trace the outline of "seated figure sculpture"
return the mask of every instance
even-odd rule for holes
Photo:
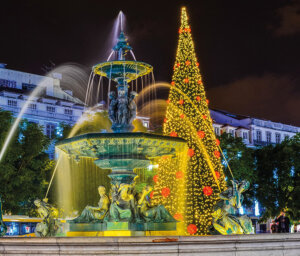
[[[147,185],[143,189],[138,201],[138,211],[140,218],[144,219],[147,222],[161,222],[159,223],[166,222],[176,222],[176,221],[165,208],[163,205],[152,206],[150,205],[150,201],[148,197],[148,194],[152,191],[152,187]]]
[[[112,202],[110,206],[109,214],[108,219],[111,221],[116,221],[114,222],[123,221],[132,221],[137,218],[136,211],[135,202],[133,192],[133,184],[123,184],[123,183],[118,186],[119,185],[114,185],[112,188]]]
[[[219,194],[220,199],[217,203],[214,208],[213,217],[213,228],[219,233],[224,235],[233,234],[250,234],[252,230],[252,224],[251,220],[247,215],[239,216],[238,214],[238,210],[242,205],[243,197],[242,193],[249,188],[249,181],[243,181],[239,183],[233,179],[231,187]]]
[[[76,223],[85,223],[98,222],[102,222],[109,208],[110,203],[109,199],[106,195],[106,190],[104,186],[100,186],[99,185],[98,190],[100,197],[99,204],[98,202],[98,207],[86,206],[84,210],[82,211],[81,215],[74,219],[69,222]]]
[[[45,198],[43,202],[39,199],[38,199],[34,201],[35,206],[36,204],[38,216],[42,218],[42,222],[38,223],[35,230],[35,235],[38,237],[44,237],[55,236],[58,231],[60,227],[60,222],[55,218],[58,218],[58,210],[49,204],[48,204],[46,199]]]

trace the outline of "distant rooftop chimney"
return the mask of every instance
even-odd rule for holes
[[[5,69],[7,64],[3,63],[0,63],[0,68],[1,68]]]

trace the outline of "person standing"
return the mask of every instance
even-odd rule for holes
[[[278,222],[278,233],[289,233],[289,229],[290,221],[288,217],[286,215],[285,217],[285,212],[283,211],[281,211],[279,216],[275,219],[275,222]]]

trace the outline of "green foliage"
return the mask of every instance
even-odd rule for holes
[[[299,220],[300,216],[300,134],[298,134],[292,138],[274,146],[267,146],[257,150],[255,155],[256,157],[256,162],[257,182],[256,197],[260,203],[264,210],[263,219],[271,217],[277,216],[282,209],[286,209],[290,217],[295,220]]]
[[[222,162],[224,166],[224,171],[227,178],[227,182],[230,187],[232,178],[240,181],[242,180],[246,180],[250,182],[250,188],[244,194],[245,199],[243,203],[247,206],[253,205],[254,192],[255,184],[257,177],[255,170],[254,159],[254,150],[248,147],[243,143],[242,138],[238,137],[234,137],[227,133],[223,133],[219,138],[220,142],[220,146],[222,149],[228,163],[229,168],[222,155]],[[233,178],[230,172],[229,166],[232,172]]]
[[[256,180],[256,176],[254,170],[255,169],[254,164],[254,150],[248,147],[243,143],[242,138],[238,137],[234,137],[227,133],[223,133],[219,138],[220,142],[220,146],[222,149],[230,168],[231,168],[233,175],[235,179],[240,180],[244,179],[248,181],[253,184]],[[222,162],[224,166],[224,171],[228,181],[232,179],[230,171],[227,165],[224,161],[224,157],[222,155]]]
[[[8,213],[10,212],[14,214],[30,214],[33,206],[32,203],[35,198],[43,198],[47,184],[45,181],[46,176],[50,171],[51,167],[48,155],[44,152],[47,148],[49,144],[49,140],[42,132],[42,127],[34,123],[30,123],[26,121],[22,121],[19,126],[9,146],[5,155],[0,164],[0,193],[3,199],[3,210]],[[13,118],[10,112],[0,111],[0,136],[2,146],[14,119]]]

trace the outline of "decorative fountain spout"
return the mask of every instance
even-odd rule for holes
[[[112,122],[112,127],[113,133],[92,133],[80,135],[72,138],[66,139],[56,144],[56,147],[68,154],[74,156],[76,160],[85,157],[93,158],[96,165],[103,169],[112,169],[111,173],[108,175],[111,180],[110,197],[109,207],[105,216],[97,219],[96,214],[92,214],[95,207],[89,207],[84,210],[80,217],[70,222],[70,231],[117,231],[124,230],[132,232],[139,231],[176,230],[176,221],[168,212],[163,205],[153,206],[148,205],[145,201],[145,194],[142,199],[137,197],[135,190],[135,184],[134,179],[137,175],[133,172],[135,168],[147,168],[152,160],[166,155],[172,156],[185,150],[186,143],[183,139],[138,132],[136,133],[131,132],[133,128],[132,122],[136,117],[136,105],[134,99],[137,93],[132,91],[128,94],[129,82],[149,73],[153,70],[152,66],[145,63],[131,60],[126,60],[126,55],[131,49],[123,32],[121,32],[117,43],[113,49],[118,54],[118,60],[100,63],[93,67],[93,72],[98,75],[107,77],[117,83],[117,94],[114,92],[109,92],[110,103],[109,106],[109,117]],[[94,216],[91,223],[83,216]],[[143,193],[150,192],[149,186]]]

